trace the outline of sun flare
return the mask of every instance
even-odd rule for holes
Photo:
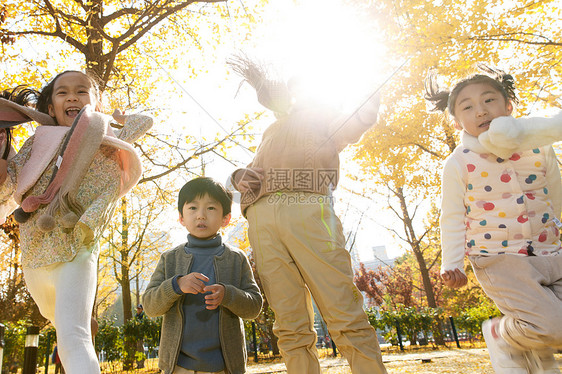
[[[287,79],[298,77],[301,88],[317,99],[332,105],[353,106],[374,92],[384,80],[383,74],[386,49],[376,28],[376,21],[348,4],[335,0],[328,1],[309,0],[295,2],[287,6],[286,11],[278,15],[276,21],[266,27],[267,60],[273,58],[276,64],[281,66],[283,76]]]

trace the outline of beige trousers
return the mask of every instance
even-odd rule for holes
[[[255,258],[258,273],[268,300],[275,314],[274,332],[279,338],[279,347],[289,374],[321,374],[316,346],[317,337],[313,326],[314,320],[311,293],[327,325],[331,336],[340,351],[348,361],[354,374],[373,374],[386,373],[375,331],[369,323],[363,308],[363,298],[354,284],[350,256],[346,249],[341,223],[334,213],[331,203],[326,196],[309,193],[292,192],[265,196],[248,208],[249,237]]]
[[[504,314],[499,325],[499,333],[506,342],[516,348],[523,350],[537,350],[562,347],[562,255],[556,256],[521,256],[505,254],[486,257],[480,256],[469,256],[470,260],[477,278],[485,292],[496,304],[500,311]]]

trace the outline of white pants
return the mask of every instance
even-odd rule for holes
[[[53,323],[56,329],[58,349],[61,360],[66,373],[71,374],[99,374],[100,370],[95,350],[92,343],[91,328],[91,315],[94,303],[97,279],[97,251],[93,255],[90,249],[83,246],[71,262],[58,263],[34,269],[24,268],[24,276],[28,289],[39,308],[42,315]]]

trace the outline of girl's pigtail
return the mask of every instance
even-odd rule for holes
[[[5,129],[4,130],[6,135],[6,139],[4,151],[1,156],[1,159],[7,160],[10,152],[11,151],[11,147],[10,146],[12,142],[12,136],[11,129],[7,128]]]
[[[0,91],[0,98],[6,99],[20,105],[31,107],[35,102],[38,94],[36,90],[31,89],[23,85],[21,85],[16,87],[11,90],[6,90]],[[1,156],[2,159],[7,160],[10,152],[10,146],[12,139],[12,135],[11,128],[4,128],[6,135],[6,146]]]
[[[11,90],[5,90],[0,92],[0,97],[11,101],[23,106],[32,107],[35,103],[39,94],[36,90],[30,88],[24,85],[21,85],[16,87]]]
[[[427,76],[424,82],[424,96],[425,100],[429,101],[433,106],[429,111],[439,111],[444,112],[447,108],[450,91],[444,90],[440,88],[437,82],[437,75],[434,71],[430,71]]]
[[[520,102],[519,101],[515,93],[515,82],[513,76],[507,73],[500,69],[490,67],[484,64],[478,64],[478,68],[499,82],[500,82],[506,93],[509,100],[516,104]]]
[[[515,93],[515,82],[513,76],[509,74],[503,74],[500,81],[505,89],[509,99],[514,103],[518,105],[519,101]]]
[[[270,79],[266,70],[263,66],[252,61],[246,55],[238,55],[226,61],[229,66],[256,90],[258,102],[267,108],[273,111],[277,115],[286,115],[290,109],[291,99],[287,85],[282,81]]]

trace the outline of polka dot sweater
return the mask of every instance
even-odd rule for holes
[[[463,132],[462,143],[447,159],[443,170],[441,228],[442,249],[443,253],[442,270],[463,269],[463,255],[484,255],[512,254],[526,256],[542,256],[557,255],[560,251],[560,233],[556,223],[560,216],[561,195],[562,189],[559,171],[554,152],[551,146],[516,152],[504,159],[486,151],[476,138]]]

